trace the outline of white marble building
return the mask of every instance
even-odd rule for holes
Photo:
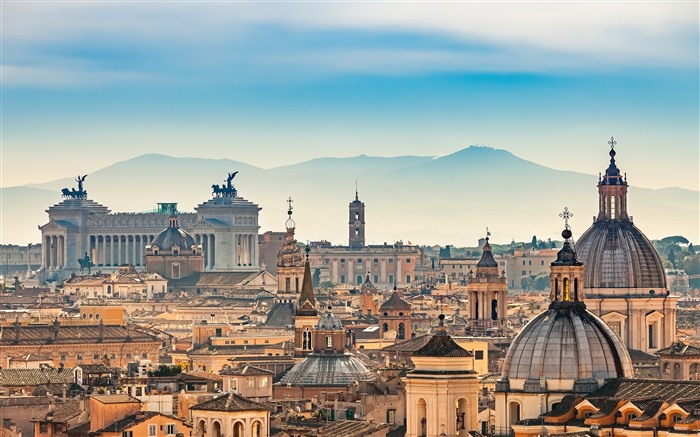
[[[49,222],[39,228],[42,234],[42,269],[47,277],[63,278],[74,272],[80,272],[79,259],[89,256],[96,270],[111,271],[126,263],[143,268],[145,248],[168,224],[168,218],[177,204],[159,202],[157,211],[141,213],[113,213],[107,207],[87,198],[87,193],[81,188],[72,194],[64,189],[64,196],[68,198],[46,210],[49,216]],[[203,248],[205,271],[258,271],[258,215],[261,207],[237,195],[237,191],[230,184],[217,190],[212,198],[197,206],[194,213],[178,213],[180,226],[189,232]]]

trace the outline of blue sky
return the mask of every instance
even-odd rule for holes
[[[699,134],[698,2],[630,2],[368,3],[269,2],[265,3],[80,2],[2,3],[2,187],[41,182],[97,169],[144,153],[235,159],[266,168],[322,156],[395,155],[445,155],[472,144],[487,144],[551,167],[595,174],[604,169],[608,138],[614,134],[625,153],[625,168],[633,185],[655,188],[676,186],[698,190]]]

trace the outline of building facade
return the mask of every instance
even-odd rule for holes
[[[170,215],[177,211],[177,203],[159,203],[157,210],[140,213],[114,213],[108,208],[88,198],[81,181],[78,190],[63,189],[64,200],[46,210],[50,221],[39,228],[42,234],[41,257],[41,269],[45,271],[47,277],[64,278],[72,272],[80,271],[79,259],[88,256],[97,269],[104,271],[116,270],[121,264],[129,264],[139,267],[145,266],[144,256],[146,248],[164,228],[168,227]],[[239,196],[231,182],[232,178],[230,174],[225,187],[213,186],[213,197],[195,208],[195,213],[178,213],[179,225],[193,236],[197,245],[202,245],[205,271],[252,271],[258,269],[258,215],[261,207]]]

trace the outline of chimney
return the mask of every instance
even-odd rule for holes
[[[101,317],[98,327],[98,341],[101,342],[104,340],[104,322],[102,318]]]

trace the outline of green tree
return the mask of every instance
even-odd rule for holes
[[[696,253],[692,243],[690,243],[688,247],[688,253],[691,255],[695,255]]]
[[[534,234],[531,241],[531,247],[536,249],[538,245],[538,241],[536,236]]]
[[[668,254],[668,260],[672,265],[675,269],[676,265],[676,259],[675,254],[673,248],[670,248]]]

